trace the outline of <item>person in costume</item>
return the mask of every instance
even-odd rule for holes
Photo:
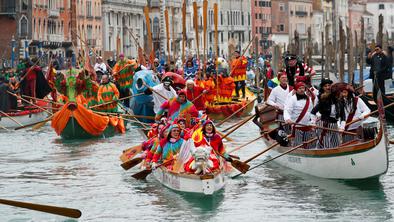
[[[152,168],[156,168],[156,167],[159,162],[166,163],[167,161],[167,167],[168,169],[172,169],[172,164],[168,162],[170,161],[176,158],[175,156],[179,153],[181,147],[184,141],[185,140],[181,138],[181,130],[179,126],[180,125],[174,124],[169,127],[168,132],[169,132],[168,136],[164,139],[161,140],[159,145],[153,157],[152,162]]]
[[[205,95],[205,99],[208,104],[212,104],[214,102],[216,94],[216,86],[214,78],[212,77],[212,73],[208,73],[207,71],[206,75],[205,80],[201,81],[203,82],[204,89],[208,91],[207,92]]]
[[[336,130],[338,129],[339,112],[335,95],[331,91],[331,86],[333,82],[329,79],[324,78],[321,82],[320,87],[317,105],[313,108],[311,112],[312,116],[312,125],[315,125]],[[340,145],[340,138],[338,133],[333,131],[318,129],[316,129],[317,135],[318,135],[317,148],[327,148],[336,147]]]
[[[130,89],[132,85],[133,76],[134,72],[137,67],[137,64],[135,60],[127,60],[122,52],[120,55],[119,53],[119,60],[116,64],[113,69],[113,76],[118,86],[118,87],[120,94],[120,98],[124,98],[125,97],[130,96]],[[125,99],[124,101],[123,99],[123,104],[127,107],[131,106],[129,105],[130,101],[129,99]]]
[[[156,114],[159,112],[161,105],[167,100],[158,94],[159,93],[168,99],[171,99],[177,96],[176,92],[172,86],[173,82],[173,81],[172,77],[168,76],[167,76],[163,78],[162,78],[161,82],[162,83],[157,85],[152,88],[153,90],[152,94],[153,98],[154,106],[154,111]]]
[[[109,79],[108,75],[103,75],[102,78],[98,91],[97,98],[99,104],[107,103],[112,101],[113,102],[107,105],[100,106],[100,110],[105,112],[109,112],[116,113],[117,111],[117,101],[119,98],[120,93],[119,92],[115,84],[111,83]]]
[[[103,60],[103,58],[99,56],[99,57],[96,58],[96,63],[94,67],[94,69],[97,75],[97,80],[100,81],[101,81],[102,75],[107,74],[107,67]]]
[[[212,147],[212,149],[209,160],[210,159],[213,163],[213,167],[209,169],[212,171],[219,169],[220,165],[220,161],[219,161],[222,155],[224,157],[226,161],[230,162],[234,161],[226,151],[221,137],[218,133],[217,135],[216,129],[212,121],[208,120],[203,123],[203,124],[201,132],[201,139],[194,138],[194,144],[197,150],[199,147],[208,146]],[[190,158],[184,165],[185,169],[186,172],[190,173],[194,173],[194,170],[190,168],[195,158],[191,157]]]
[[[235,58],[232,62],[232,67],[233,73],[232,71],[232,76],[234,79],[236,86],[236,97],[239,97],[239,92],[241,89],[242,93],[242,98],[245,98],[246,94],[245,93],[246,87],[246,83],[245,81],[247,77],[246,75],[246,71],[248,63],[247,59],[245,56],[241,56],[239,51],[235,51],[234,54]]]
[[[296,93],[289,98],[286,103],[284,109],[284,119],[286,123],[293,126],[293,136],[295,137],[293,142],[293,146],[297,146],[310,139],[315,136],[315,132],[313,131],[312,127],[308,126],[300,126],[296,125],[297,123],[307,125],[309,125],[311,120],[311,113],[313,106],[310,98],[306,95],[305,90],[306,92],[306,86],[304,82],[298,82],[295,86]],[[303,148],[308,148],[315,147],[312,142]]]
[[[228,73],[227,69],[219,69],[218,84],[218,89],[215,89],[219,91],[219,96],[218,101],[221,102],[231,102],[232,100],[232,94],[234,90],[236,87],[234,80],[231,76],[228,75]]]
[[[188,79],[194,80],[196,76],[196,74],[198,70],[198,66],[197,62],[192,59],[189,59],[186,63],[184,69],[184,79],[186,80],[190,80]]]
[[[199,111],[201,110],[205,110],[205,98],[204,93],[205,95],[208,91],[203,88],[199,86],[196,86],[194,81],[190,79],[186,81],[186,95],[188,100],[192,102]]]
[[[340,127],[339,125],[340,130],[343,130],[357,133],[362,127],[362,123],[365,118],[371,111],[361,98],[354,95],[354,89],[350,85],[345,83],[340,83],[336,90],[336,94],[338,102],[340,115]],[[353,135],[345,134],[342,139],[342,142],[345,143],[353,140],[359,138]],[[354,123],[349,125],[349,123],[356,120],[361,120]],[[358,134],[361,135],[361,133]]]
[[[307,64],[303,63],[304,62],[298,60],[296,55],[292,54],[288,54],[285,58],[286,71],[289,83],[290,86],[294,86],[295,82],[295,80],[294,82],[296,76],[302,76],[309,75],[310,77],[316,74],[312,67],[307,66]]]
[[[7,81],[4,76],[0,76],[0,110],[4,112],[8,112],[10,109],[9,94],[6,92],[11,89],[9,87]]]
[[[160,109],[156,114],[156,115],[155,119],[158,120],[162,117],[165,111],[169,112],[167,116],[169,120],[174,120],[180,116],[186,116],[187,114],[194,118],[198,117],[198,111],[195,106],[191,102],[187,100],[186,95],[186,91],[184,90],[180,90],[177,97],[175,97],[166,101],[161,105]]]

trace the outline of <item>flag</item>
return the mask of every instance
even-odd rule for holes
[[[140,64],[146,67],[146,61],[143,50],[141,47],[138,47],[138,58],[139,64]]]

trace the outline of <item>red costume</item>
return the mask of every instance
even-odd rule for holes
[[[188,89],[186,91],[187,100],[188,100],[193,103],[197,110],[205,110],[205,97],[206,96],[202,95],[205,89],[199,86],[197,86],[195,85],[192,90]],[[201,95],[203,96],[200,96]]]
[[[35,65],[35,66],[26,69],[27,72],[25,77],[26,81],[26,86],[24,89],[24,94],[31,97],[36,97],[36,86],[37,72],[38,72],[42,71],[40,67]]]

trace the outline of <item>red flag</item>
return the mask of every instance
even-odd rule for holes
[[[139,64],[140,64],[146,67],[146,61],[143,50],[141,47],[138,47],[138,58]]]

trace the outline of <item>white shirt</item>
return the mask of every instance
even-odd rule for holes
[[[106,73],[107,69],[107,68],[105,64],[106,63],[99,63],[101,64],[97,63],[96,63],[94,67],[95,72],[96,71],[100,71],[104,73]]]
[[[361,98],[358,98],[357,102],[357,106],[356,111],[352,120],[352,121],[358,119],[362,119],[371,112],[367,105],[364,102]],[[361,126],[363,121],[361,120],[359,121],[354,123],[349,126],[347,130],[351,130],[356,129],[360,126]],[[345,120],[347,120],[348,117],[353,106],[352,104],[349,104],[345,110]],[[347,121],[341,121],[340,126],[340,128],[344,129]]]
[[[296,95],[292,95],[287,101],[284,107],[284,121],[291,120],[294,122],[297,120],[300,115],[306,104],[306,100],[305,99],[299,100],[298,101]],[[311,112],[313,108],[313,104],[310,100],[309,105],[307,111],[304,116],[298,123],[302,124],[309,125],[311,118]]]
[[[170,90],[165,89],[163,83],[160,84],[153,87],[154,91],[158,92],[159,93],[168,99],[170,99],[177,96],[176,92],[170,85]],[[153,99],[154,105],[154,112],[156,113],[159,111],[160,107],[166,100],[156,93],[154,92],[152,92]]]
[[[267,101],[267,104],[278,107],[283,110],[286,103],[287,98],[289,93],[290,93],[289,89],[289,85],[285,90],[279,85],[274,88],[273,89],[270,94]]]

